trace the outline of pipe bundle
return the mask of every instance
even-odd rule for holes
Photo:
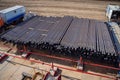
[[[114,42],[112,41],[110,33],[106,23],[95,20],[86,19],[73,17],[68,16],[62,17],[48,17],[40,16],[36,16],[26,21],[16,26],[16,27],[1,35],[0,38],[1,40],[13,43],[19,45],[28,45],[29,47],[46,50],[49,50],[61,55],[65,55],[70,56],[77,57],[77,58],[81,56],[84,58],[92,60],[100,61],[100,62],[115,63],[117,62],[117,57],[116,50],[114,44]]]

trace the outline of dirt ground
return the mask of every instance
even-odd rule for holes
[[[119,1],[111,0],[0,0],[0,10],[11,6],[18,5],[24,5],[26,8],[27,12],[30,11],[34,13],[39,15],[52,16],[62,16],[66,15],[75,16],[82,18],[87,18],[100,20],[107,21],[105,14],[105,10],[107,5],[110,4],[116,4],[120,5],[120,1],[118,0]]]

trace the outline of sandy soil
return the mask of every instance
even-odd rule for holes
[[[27,11],[30,11],[39,15],[52,16],[62,16],[67,15],[80,17],[85,18],[95,19],[100,20],[107,21],[105,14],[105,10],[107,5],[110,4],[120,4],[120,2],[118,1],[107,1],[107,0],[105,1],[101,0],[103,1],[99,0],[33,0],[35,1],[31,0],[0,0],[0,9],[3,9],[11,6],[18,5],[23,5],[25,6]]]

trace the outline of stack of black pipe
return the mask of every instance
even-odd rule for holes
[[[0,38],[1,40],[13,43],[19,45],[27,45],[30,47],[38,49],[49,50],[60,55],[64,55],[71,56],[78,58],[81,56],[86,59],[103,62],[110,63],[110,64],[112,63],[116,64],[117,60],[117,54],[115,50],[114,44],[112,40],[107,26],[104,22],[99,22],[101,21],[87,19],[72,17],[68,16],[62,17],[48,17],[40,16],[36,16],[26,21],[16,26],[16,27],[1,35]]]
[[[110,64],[116,64],[117,60],[117,56],[112,40],[108,30],[107,25],[103,22],[98,21],[94,20],[74,18],[74,19],[71,24],[66,33],[61,42],[61,45],[64,46],[63,51],[64,53],[65,51],[67,55],[78,57],[78,56],[82,56],[84,58],[96,61],[109,63]]]

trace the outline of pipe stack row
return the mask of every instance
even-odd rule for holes
[[[1,40],[5,41],[19,45],[26,45],[32,48],[40,49],[45,50],[52,51],[52,52],[57,54],[62,55],[70,56],[78,58],[81,56],[86,59],[102,62],[108,63],[112,64],[110,63],[116,64],[118,56],[117,53],[116,49],[108,27],[107,27],[106,23],[100,21],[87,19],[80,18],[68,16],[60,17],[49,17],[39,16],[35,16],[30,19],[20,24],[19,24],[14,28],[1,35],[0,38]]]

